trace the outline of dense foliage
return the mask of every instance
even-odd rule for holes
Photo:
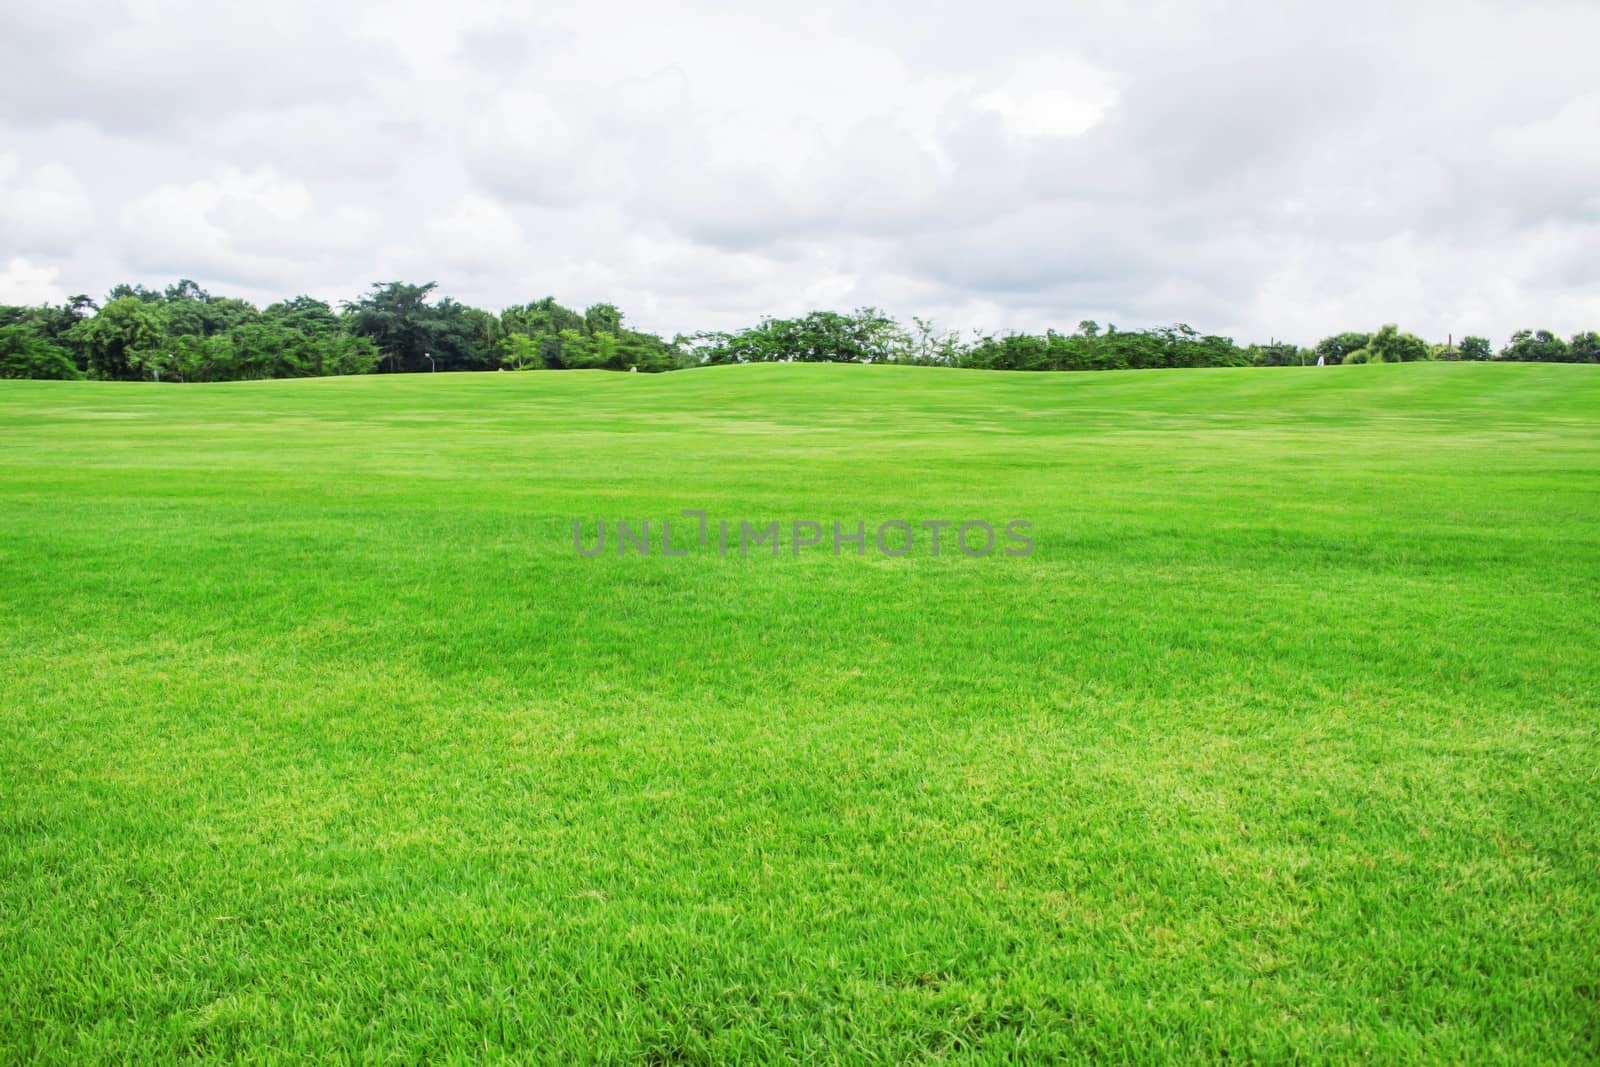
[[[915,317],[907,327],[873,307],[846,313],[819,309],[797,318],[765,318],[747,329],[664,338],[625,327],[623,313],[611,303],[594,304],[580,313],[548,297],[493,313],[435,295],[436,283],[377,282],[366,294],[335,309],[321,300],[300,296],[259,309],[245,300],[214,296],[187,278],[161,290],[123,284],[110,291],[103,306],[81,294],[58,306],[0,306],[0,377],[198,382],[400,372],[571,369],[662,371],[701,365],[766,362],[896,363],[1004,370],[1081,370],[1298,365],[1442,360],[1600,362],[1600,334],[1590,330],[1565,341],[1546,330],[1519,330],[1497,354],[1485,337],[1467,336],[1457,343],[1432,344],[1389,323],[1372,333],[1345,331],[1306,348],[1286,343],[1238,345],[1230,337],[1202,334],[1185,324],[1131,332],[1082,320],[1073,332],[962,336]]]

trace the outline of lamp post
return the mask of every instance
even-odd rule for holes
[[[436,372],[436,367],[435,362],[431,354],[425,352],[424,355],[429,361],[430,365],[430,372]]]

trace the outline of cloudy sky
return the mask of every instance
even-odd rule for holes
[[[552,293],[568,305],[617,302],[636,326],[665,332],[743,325],[762,315],[868,304],[958,327],[1034,329],[1091,318],[1131,328],[1179,321],[1245,339],[1302,340],[1394,320],[1431,338],[1482,332],[1500,343],[1516,327],[1600,328],[1600,5],[1596,0],[1036,3],[857,0],[853,2],[371,3],[7,0],[0,44],[0,302],[36,302],[131,281],[159,285],[181,276],[262,302],[304,292],[337,302],[382,279],[433,280],[458,299],[495,309]]]

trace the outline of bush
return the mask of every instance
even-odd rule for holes
[[[1371,357],[1370,362],[1407,362],[1427,360],[1432,354],[1426,342],[1412,334],[1400,332],[1394,324],[1385,324],[1372,338],[1367,347]]]
[[[1348,332],[1326,338],[1319,342],[1314,351],[1330,365],[1336,365],[1346,361],[1349,353],[1366,348],[1372,339],[1370,333]]]
[[[83,377],[66,350],[39,336],[28,325],[0,326],[0,378],[33,379],[79,379]]]

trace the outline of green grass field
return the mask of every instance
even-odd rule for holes
[[[196,386],[0,382],[0,1060],[75,1063],[183,1058],[704,1062],[990,1060],[1582,1061],[1600,1059],[1600,366],[1426,365],[1026,376],[892,367],[752,366],[655,376],[588,373],[386,377]],[[1032,520],[1032,557],[790,555],[578,558],[571,521],[662,520],[686,507],[731,520]]]

